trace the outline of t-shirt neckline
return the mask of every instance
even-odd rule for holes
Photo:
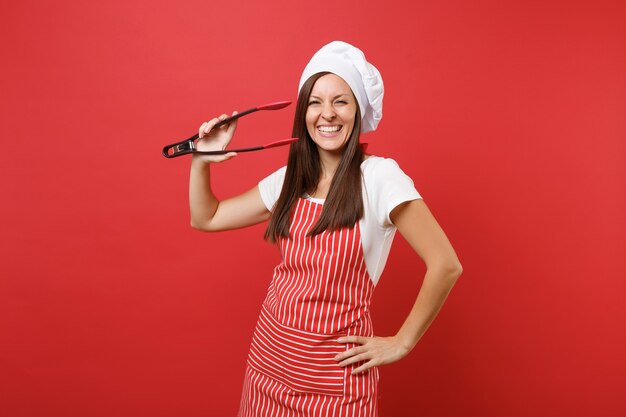
[[[316,198],[311,196],[307,193],[304,193],[303,198],[308,201],[319,204],[324,204],[325,200],[325,198]],[[361,168],[363,169],[367,161],[375,157],[374,155],[370,155],[369,157],[363,160],[361,164]]]
[[[308,193],[304,193],[304,194],[303,198],[308,201],[318,204],[324,204],[325,200],[325,198],[317,198],[310,196]]]

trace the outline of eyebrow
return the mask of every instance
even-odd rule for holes
[[[336,99],[343,96],[348,96],[348,97],[350,96],[346,93],[343,93],[338,95],[334,97],[333,98],[334,101]],[[311,95],[310,98],[314,98],[321,99],[321,97],[313,95]]]

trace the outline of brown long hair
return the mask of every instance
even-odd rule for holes
[[[321,72],[313,75],[304,83],[298,97],[292,133],[292,137],[300,138],[290,146],[285,177],[281,192],[273,210],[264,238],[275,243],[279,237],[290,238],[289,230],[291,215],[297,199],[316,188],[321,176],[321,165],[317,146],[310,136],[306,126],[306,115],[308,103],[313,86],[318,79],[330,72]],[[345,227],[351,228],[363,217],[362,180],[361,166],[364,154],[359,142],[361,130],[361,118],[358,104],[357,107],[354,126],[334,175],[319,219],[310,232],[309,236],[317,235],[325,230],[333,231]]]

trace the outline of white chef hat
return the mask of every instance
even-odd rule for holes
[[[368,62],[361,50],[345,42],[339,41],[333,41],[316,52],[304,70],[299,83],[299,91],[308,78],[317,73],[327,71],[335,74],[342,78],[351,88],[359,105],[362,122],[361,132],[364,133],[375,130],[382,117],[382,101],[384,93],[384,88],[382,78],[378,70]]]

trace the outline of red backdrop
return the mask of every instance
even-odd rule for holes
[[[261,239],[264,227],[207,235],[190,229],[187,201],[188,158],[167,160],[160,155],[161,146],[192,135],[203,121],[219,114],[278,100],[295,100],[299,75],[311,55],[322,45],[337,38],[358,45],[383,74],[386,88],[384,117],[377,132],[367,135],[371,153],[394,158],[409,175],[453,243],[465,271],[433,326],[406,359],[381,368],[381,416],[622,416],[626,414],[625,310],[626,50],[626,4],[622,1],[502,1],[304,2],[85,2],[67,1],[3,2],[0,8],[2,150],[0,168],[2,191],[0,257],[0,416],[167,416],[234,415],[238,408],[246,355],[259,308],[279,255]],[[409,312],[426,269],[399,235],[374,297],[373,316],[378,335],[393,335]],[[244,155],[214,168],[215,189],[221,197],[244,191],[286,161],[285,148]],[[233,144],[247,146],[290,136],[294,105],[285,110],[249,116],[242,120]]]

